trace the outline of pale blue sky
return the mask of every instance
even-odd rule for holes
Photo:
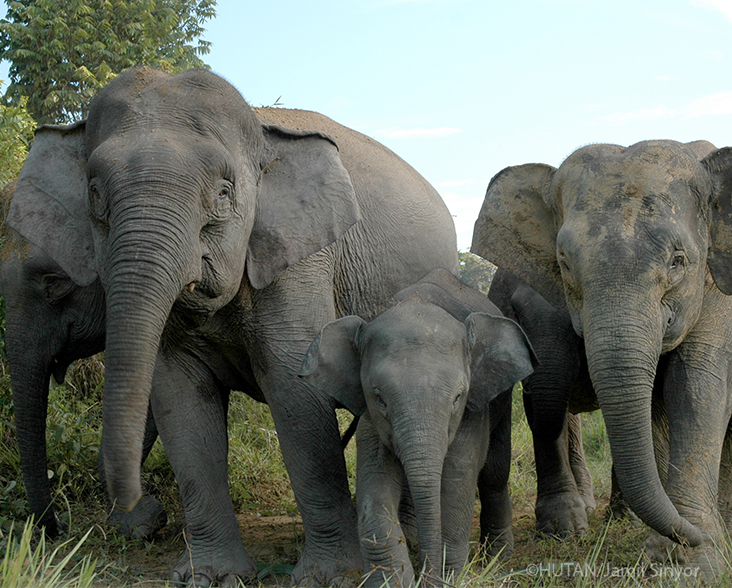
[[[468,250],[474,223],[490,178],[505,166],[536,161],[557,165],[578,146],[596,142],[627,144],[646,139],[708,140],[719,146],[732,145],[732,0],[267,0],[218,0],[216,20],[207,23],[204,38],[212,42],[212,52],[203,59],[240,90],[253,106],[272,105],[278,98],[285,107],[315,110],[379,140],[409,162],[438,189],[454,216],[460,249]]]

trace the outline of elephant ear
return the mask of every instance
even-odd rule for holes
[[[713,181],[713,190],[712,209],[710,229],[710,244],[708,256],[708,264],[713,278],[718,288],[726,295],[732,295],[732,147],[726,147],[713,152],[701,162],[711,174]]]
[[[471,358],[471,377],[467,409],[473,411],[481,411],[486,409],[490,401],[519,381],[529,376],[538,364],[538,360],[527,337],[519,325],[513,320],[480,312],[475,312],[470,314],[466,321]]]
[[[358,316],[347,316],[326,324],[311,344],[306,354],[298,375],[329,395],[356,416],[360,416],[366,409],[366,404],[362,389],[360,375],[361,365],[360,354],[357,341],[365,321]]]
[[[511,272],[529,284],[554,306],[561,309],[565,304],[564,290],[556,254],[556,228],[553,213],[543,199],[556,169],[546,164],[527,164],[505,168],[490,181],[479,216],[475,224],[471,251],[498,266]]]
[[[252,286],[258,289],[264,288],[289,266],[333,243],[361,218],[351,179],[341,162],[337,147],[333,140],[319,133],[292,131],[276,126],[264,126],[264,132],[270,148],[268,160],[263,168],[260,193],[257,203],[256,214],[247,254],[247,273]]]
[[[28,241],[44,251],[80,286],[89,286],[97,277],[89,212],[85,148],[84,143],[85,121],[69,125],[44,125],[37,129],[31,150],[20,172],[5,223]]]

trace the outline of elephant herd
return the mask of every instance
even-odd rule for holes
[[[732,371],[732,150],[702,142],[646,141],[631,146],[593,145],[576,150],[557,168],[537,163],[506,168],[491,180],[474,232],[472,251],[499,266],[488,297],[461,284],[453,219],[436,191],[404,161],[377,142],[314,112],[270,108],[252,109],[233,86],[210,72],[194,70],[172,76],[143,67],[121,74],[94,98],[86,121],[40,127],[9,204],[0,278],[6,306],[6,348],[12,376],[19,452],[31,511],[50,536],[59,532],[46,473],[45,424],[50,376],[61,382],[71,361],[106,349],[101,464],[114,522],[130,533],[147,534],[165,523],[161,503],[141,491],[140,466],[158,433],[174,471],[185,512],[188,548],[170,575],[175,582],[230,585],[257,575],[256,565],[242,543],[228,486],[226,417],[230,391],[242,391],[270,406],[303,524],[305,543],[291,582],[325,586],[332,582],[415,585],[415,570],[431,581],[463,568],[467,560],[476,487],[481,498],[481,542],[489,553],[510,557],[513,545],[508,477],[511,454],[511,389],[520,380],[537,460],[537,527],[551,534],[568,535],[587,528],[587,508],[595,505],[575,413],[602,408],[612,452],[614,484],[629,508],[652,529],[643,549],[652,557],[698,564],[710,578],[721,573],[720,543],[732,521]],[[351,497],[334,409],[346,408],[358,417],[356,498]],[[412,563],[407,545],[418,545],[419,566]]]

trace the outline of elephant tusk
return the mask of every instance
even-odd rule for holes
[[[191,294],[195,289],[195,282],[191,282],[187,287],[188,290]]]

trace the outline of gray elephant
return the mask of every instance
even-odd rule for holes
[[[557,168],[535,164],[507,168],[492,179],[475,229],[472,250],[520,277],[558,308],[566,305],[574,331],[583,338],[590,377],[605,419],[618,484],[633,511],[656,532],[645,544],[649,553],[663,558],[671,540],[683,545],[680,556],[715,573],[714,542],[718,545],[730,517],[730,417],[732,398],[728,382],[732,345],[732,225],[731,205],[732,151],[701,142],[686,145],[672,141],[646,141],[631,146],[593,145],[577,150]],[[654,451],[653,430],[669,442],[657,467]],[[661,427],[667,421],[668,435]]]
[[[76,285],[53,258],[3,224],[3,248],[0,254],[0,285],[5,303],[5,345],[11,375],[17,439],[29,509],[36,523],[51,537],[57,537],[60,527],[53,508],[46,450],[46,423],[50,376],[58,383],[63,383],[67,369],[73,361],[93,355],[104,349],[105,327],[105,306],[104,291],[98,279],[85,286]],[[112,508],[110,523],[118,527],[123,534],[141,537],[150,535],[164,526],[167,519],[162,503],[147,494],[132,512],[126,513]],[[27,195],[22,189],[17,191],[13,182],[4,187],[2,195],[3,209],[7,210],[11,199],[23,200]],[[143,447],[143,461],[158,436],[151,416],[147,424]],[[100,459],[100,472],[104,471]]]
[[[488,297],[505,316],[518,322],[530,340],[540,362],[532,375],[523,382],[523,397],[527,420],[532,432],[537,476],[536,523],[537,529],[550,535],[564,537],[586,530],[589,526],[587,512],[596,508],[591,476],[584,455],[580,420],[576,413],[593,410],[598,408],[587,370],[582,341],[574,331],[566,308],[557,310],[525,283],[503,268],[498,268],[493,278]]]
[[[435,270],[415,285],[397,294],[397,303],[368,323],[358,316],[347,316],[325,325],[308,350],[300,374],[360,417],[357,433],[358,458],[356,499],[362,552],[366,569],[366,586],[413,586],[415,578],[398,513],[405,491],[413,501],[420,556],[420,569],[430,577],[460,572],[467,561],[476,484],[490,448],[490,472],[498,478],[492,504],[483,510],[496,536],[509,535],[505,547],[511,551],[511,505],[507,485],[511,451],[510,438],[511,390],[514,383],[532,372],[532,350],[518,324],[506,318],[479,292],[465,286],[447,270]]]
[[[211,72],[193,70],[173,76],[141,67],[116,77],[91,103],[88,120],[75,126],[39,131],[19,180],[37,188],[37,204],[11,209],[8,222],[35,245],[67,261],[71,278],[91,279],[97,269],[106,294],[107,321],[103,451],[110,495],[122,509],[131,509],[141,495],[139,467],[148,399],[180,489],[188,527],[188,549],[173,570],[173,580],[206,583],[252,577],[257,568],[242,544],[227,485],[226,413],[229,389],[242,390],[270,406],[304,526],[305,546],[292,581],[327,582],[361,568],[354,509],[348,488],[333,400],[296,377],[306,350],[325,322],[350,313],[370,319],[383,309],[390,296],[437,266],[458,272],[456,240],[451,217],[436,191],[404,161],[376,142],[315,113],[265,108],[257,117],[236,89]],[[89,199],[91,222],[86,249],[94,258],[71,255],[38,221],[64,208],[63,200]],[[46,171],[45,156],[61,161],[66,173],[50,177]]]

